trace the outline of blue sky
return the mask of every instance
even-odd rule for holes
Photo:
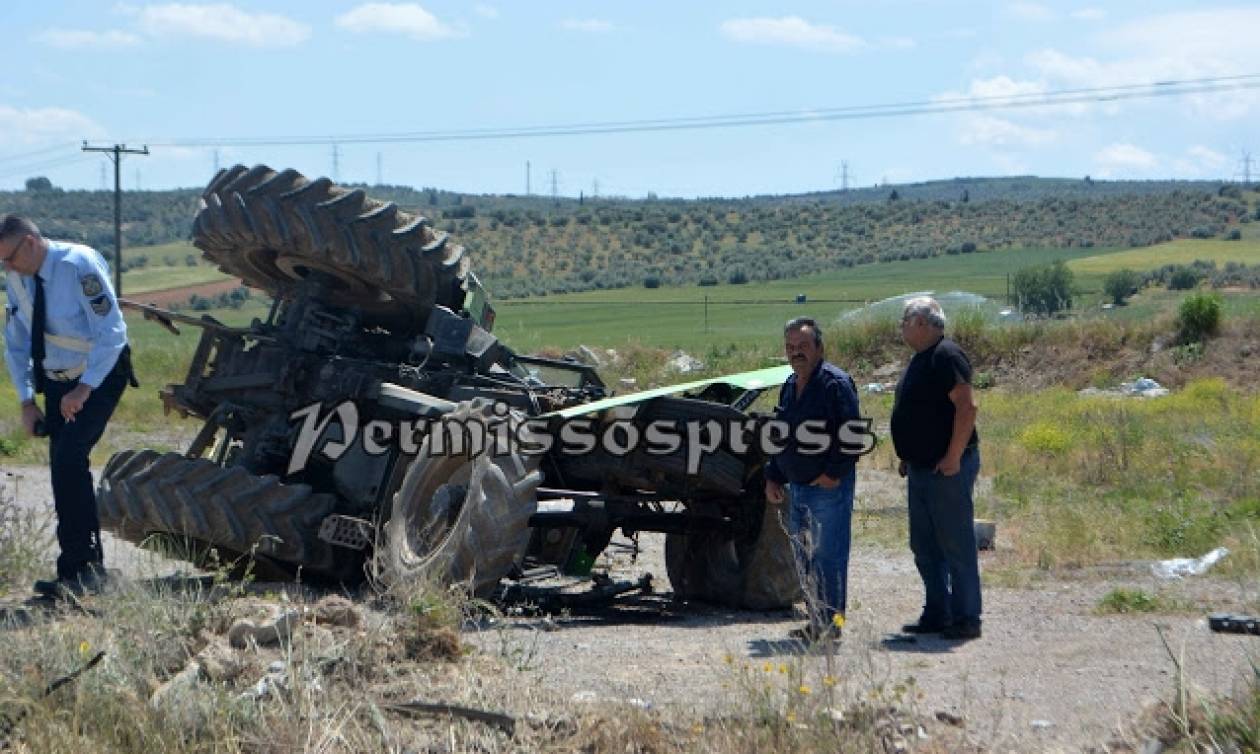
[[[475,2],[369,3],[283,0],[225,3],[131,3],[7,0],[4,12],[7,63],[0,72],[0,189],[20,187],[30,175],[44,175],[66,188],[100,188],[105,157],[77,152],[78,142],[143,144],[250,138],[320,138],[786,111],[807,114],[823,108],[1054,91],[1260,73],[1260,5],[1177,2],[1002,2],[986,4],[926,0],[690,3],[680,2]],[[858,120],[818,120],[737,128],[409,143],[348,143],[337,146],[337,179],[386,182],[481,193],[522,193],[529,161],[534,193],[550,193],[553,170],[560,194],[698,196],[790,193],[838,188],[842,161],[854,186],[967,176],[1023,174],[1125,178],[1238,178],[1243,151],[1254,150],[1253,176],[1260,175],[1260,89],[1177,97]],[[212,176],[216,150],[206,146],[154,146],[152,155],[124,160],[123,187],[201,186]],[[333,176],[333,147],[322,145],[217,148],[219,163],[263,163]]]

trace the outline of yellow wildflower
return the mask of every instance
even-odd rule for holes
[[[788,670],[788,666],[785,664],[780,664],[778,667],[778,672],[781,674],[787,674]]]
[[[78,647],[78,652],[82,658],[86,658],[90,652],[91,648],[89,641],[83,640]]]
[[[830,688],[836,686],[837,680],[834,676],[830,675],[825,675],[822,680],[823,685]]]
[[[842,614],[837,613],[833,617],[832,621],[836,628],[841,629],[844,627],[845,622],[845,618]]]
[[[799,693],[803,695],[807,695],[811,693],[811,688],[807,685],[801,685],[798,689]]]
[[[785,718],[787,722],[792,723],[796,722],[796,716],[794,711],[790,711],[786,713]]]
[[[772,664],[768,660],[763,665],[763,671],[767,673],[772,672],[773,668]]]

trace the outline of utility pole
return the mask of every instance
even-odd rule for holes
[[[527,196],[531,195],[531,165],[528,159],[525,163],[525,195]]]
[[[598,199],[599,195],[599,181],[597,177],[593,180],[593,184],[592,199]]]
[[[558,173],[554,168],[550,172],[550,179],[551,195],[553,202],[558,204]]]
[[[339,182],[339,151],[338,144],[334,143],[332,146],[332,178],[334,182]]]
[[[150,155],[147,145],[140,149],[129,148],[124,144],[116,144],[110,147],[100,146],[89,146],[85,140],[82,145],[82,152],[103,152],[113,160],[114,166],[114,205],[115,239],[114,269],[115,277],[115,296],[121,297],[123,293],[121,284],[122,266],[121,209],[121,161],[124,154]]]
[[[220,169],[220,152],[218,148],[213,150],[213,174],[217,174]]]
[[[376,155],[376,185],[379,186],[383,185],[382,172],[382,153],[378,151]]]
[[[1251,185],[1251,170],[1252,158],[1249,152],[1244,150],[1241,158],[1243,182],[1244,187]]]

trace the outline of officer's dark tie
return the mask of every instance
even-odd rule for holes
[[[43,282],[39,275],[34,275],[35,289],[32,314],[32,332],[31,353],[34,370],[34,388],[36,393],[43,394],[46,383],[46,376],[43,366],[45,355],[45,330],[46,308]]]

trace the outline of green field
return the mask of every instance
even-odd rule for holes
[[[1127,268],[1139,271],[1153,270],[1168,264],[1189,264],[1196,260],[1211,260],[1222,266],[1228,262],[1237,262],[1251,265],[1260,264],[1260,239],[1244,237],[1241,241],[1230,241],[1215,239],[1180,239],[1150,247],[1114,252],[1072,260],[1068,265],[1079,278],[1090,276],[1101,276],[1118,269]]]
[[[171,243],[158,245],[124,248],[123,256],[124,260],[134,259],[142,255],[149,259],[145,266],[126,271],[123,276],[123,287],[124,295],[197,285],[228,279],[215,266],[202,259],[200,250],[187,243]],[[185,260],[190,255],[196,260],[196,265],[189,266]]]
[[[916,291],[968,291],[1001,301],[1006,296],[1007,276],[1024,267],[1061,260],[1095,259],[1127,250],[1071,249],[1018,249],[866,265],[796,279],[709,287],[691,286],[651,289],[636,287],[498,302],[497,334],[518,351],[571,346],[578,343],[611,347],[630,343],[697,350],[775,340],[784,321],[796,316],[811,316],[823,323],[834,323],[844,313],[882,299]],[[1077,286],[1086,291],[1100,291],[1102,273],[1077,273]],[[806,295],[805,304],[794,303],[798,294]]]

